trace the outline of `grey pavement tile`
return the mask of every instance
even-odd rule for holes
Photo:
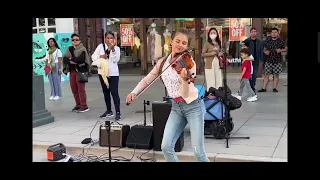
[[[95,120],[90,120],[84,119],[86,120],[76,120],[63,124],[63,126],[72,126],[77,127],[75,126],[82,127],[92,127],[98,122]],[[103,121],[100,122],[103,123]]]
[[[235,145],[233,144],[240,145],[245,145],[257,147],[271,147],[276,148],[278,144],[280,137],[274,136],[267,136],[247,134],[241,134],[235,133],[230,136],[235,137],[250,137],[250,139],[230,139],[229,142],[230,145]]]
[[[239,134],[244,134],[257,135],[274,136],[280,137],[282,134],[284,130],[284,128],[274,127],[257,127],[247,126],[243,126],[236,132]]]
[[[287,150],[288,151],[287,147],[282,147],[280,148],[276,148],[274,152],[272,157],[277,158],[287,158],[287,152],[288,154]]]
[[[252,126],[269,127],[279,127],[283,128],[286,127],[287,123],[287,120],[279,119],[281,120],[273,119],[252,119],[254,118],[250,119],[245,123],[245,126]]]
[[[287,119],[287,113],[257,113],[251,118],[256,119]]]
[[[270,147],[262,147],[243,145],[238,145],[234,144],[234,145],[229,144],[229,148],[226,148],[226,144],[225,143],[221,143],[213,142],[217,140],[211,140],[212,142],[205,143],[205,151],[208,153],[217,153],[228,154],[241,155],[254,156],[271,157],[275,149],[276,148]],[[191,146],[191,142],[185,142],[185,147],[184,145],[183,151],[193,151]]]
[[[288,144],[288,138],[286,137],[281,137],[279,142],[278,143],[277,149],[278,148],[287,148]]]
[[[97,125],[93,130],[93,127],[90,127],[82,129],[71,134],[71,135],[78,136],[84,136],[88,137],[90,136],[90,132],[91,133],[91,136],[97,138],[99,137],[99,125]],[[91,132],[92,131],[92,134]]]
[[[77,144],[81,144],[81,142],[84,138],[88,138],[90,136],[86,135],[71,135],[53,134],[34,134],[33,137],[33,141],[50,142],[52,142],[52,144],[57,143],[68,143]]]
[[[43,131],[40,133],[38,134],[48,134],[65,135],[69,135],[73,133],[81,130],[86,129],[86,127],[71,126],[67,126],[61,125],[56,127]]]

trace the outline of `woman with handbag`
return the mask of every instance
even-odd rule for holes
[[[219,57],[224,55],[221,51],[221,41],[218,32],[216,28],[210,28],[207,35],[207,39],[208,39],[203,46],[202,53],[202,57],[206,58],[205,59],[205,74],[207,91],[211,87],[218,89],[220,87],[222,87],[222,71],[220,67],[221,66],[220,64]]]
[[[72,110],[74,112],[85,112],[89,110],[87,104],[85,87],[85,83],[88,82],[88,75],[89,67],[90,63],[88,54],[86,49],[81,42],[79,36],[76,34],[72,34],[71,38],[72,40],[72,45],[74,45],[67,48],[67,49],[63,59],[63,62],[65,67],[63,71],[66,75],[69,71],[70,73],[70,83],[71,89],[75,99],[76,105]]]
[[[45,72],[48,77],[50,85],[51,93],[50,100],[59,100],[62,95],[61,90],[61,83],[62,63],[62,53],[55,39],[54,38],[50,38],[47,42],[48,48],[49,46],[48,51],[46,54],[46,61]]]

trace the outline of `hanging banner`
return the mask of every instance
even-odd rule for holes
[[[214,28],[217,29],[220,41],[221,41],[221,47],[222,45],[222,41],[223,43],[222,38],[222,26],[207,26],[206,29],[206,39],[208,39],[208,33],[210,29],[210,28]]]
[[[246,39],[246,24],[239,19],[241,18],[230,18],[229,23],[229,41],[242,41]]]
[[[134,44],[134,31],[133,24],[120,24],[120,32],[121,46],[133,46]]]

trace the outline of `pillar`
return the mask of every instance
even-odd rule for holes
[[[195,60],[197,68],[196,69],[196,73],[198,74],[202,74],[202,70],[201,72],[202,68],[203,70],[202,65],[204,63],[201,63],[201,36],[200,38],[201,32],[201,18],[195,18]]]
[[[85,45],[87,44],[87,37],[86,32],[87,34],[86,26],[87,28],[86,19],[87,18],[78,18],[78,23],[79,29],[78,27],[79,34],[78,34],[80,37],[81,42]]]
[[[148,67],[147,50],[147,38],[146,23],[148,19],[149,18],[140,18],[140,40],[141,46],[140,45],[141,62],[141,74],[143,75],[147,75],[148,73]]]
[[[257,38],[261,40],[263,36],[263,18],[252,18],[252,27],[256,28],[257,32]],[[258,70],[257,77],[262,77],[263,68],[263,64],[260,60],[260,62]]]
[[[257,32],[257,37],[258,39],[262,39],[263,35],[262,37],[263,33],[263,18],[252,18],[252,27],[256,28]]]
[[[38,75],[34,74],[33,77],[33,128],[36,127],[54,122],[54,117],[50,114],[52,113],[48,111],[45,106],[45,102],[44,85],[43,75]]]

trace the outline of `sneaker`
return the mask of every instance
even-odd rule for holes
[[[87,107],[85,108],[80,108],[75,112],[81,113],[89,111],[89,108]]]
[[[121,116],[120,112],[117,112],[116,115],[115,119],[116,121],[121,120]]]
[[[76,107],[78,106],[74,107],[71,111],[73,112],[77,112],[80,108],[81,107]]]
[[[237,94],[239,93],[231,95],[235,97],[241,101],[242,97]]]
[[[55,99],[54,98],[54,96],[52,96],[48,99],[51,100]]]
[[[257,96],[253,96],[248,98],[247,97],[247,102],[253,102],[257,100],[258,99]]]
[[[59,100],[61,98],[58,96],[56,96],[52,99],[55,100]]]
[[[262,87],[262,89],[257,92],[266,92],[266,89],[263,89]]]
[[[275,88],[273,88],[273,92],[277,92],[279,91]]]
[[[111,117],[113,116],[113,112],[111,111],[107,111],[101,115],[100,118],[104,118]]]

